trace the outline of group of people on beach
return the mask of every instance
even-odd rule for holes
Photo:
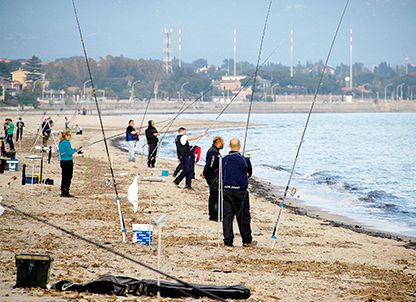
[[[25,125],[24,124],[21,117],[19,117],[18,123],[14,124],[12,119],[10,118],[6,118],[4,124],[4,140],[6,145],[8,145],[10,151],[14,151],[15,149],[13,138],[15,129],[16,129],[16,142],[21,141],[23,136],[23,129]]]
[[[244,156],[240,152],[241,146],[239,138],[232,138],[229,143],[230,152],[226,156],[222,157],[220,152],[224,147],[225,143],[222,137],[215,136],[211,148],[207,151],[205,165],[201,177],[205,179],[209,189],[208,206],[209,220],[214,221],[218,221],[222,217],[224,240],[224,246],[233,246],[234,237],[233,226],[234,217],[236,218],[242,239],[243,247],[256,246],[257,242],[252,239],[249,195],[248,188],[248,180],[252,174],[252,166],[249,158]],[[200,156],[201,148],[197,146],[191,146],[190,142],[197,140],[209,134],[205,132],[197,135],[187,136],[187,130],[181,126],[175,139],[176,152],[178,161],[178,165],[173,174],[175,178],[173,182],[179,189],[181,181],[185,180],[184,190],[193,191],[192,181],[195,177],[195,165]],[[149,168],[154,168],[158,149],[159,139],[159,133],[156,129],[151,119],[145,132],[148,148],[148,153],[147,164]],[[128,148],[129,158],[129,162],[135,162],[135,148],[140,130],[135,128],[134,120],[130,120],[126,129],[126,140]],[[222,213],[219,213],[219,208],[218,199],[220,176],[221,177],[223,192],[223,202]],[[222,170],[220,174],[220,162],[221,161]]]

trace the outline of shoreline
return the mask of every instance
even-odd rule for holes
[[[285,208],[295,215],[301,215],[320,220],[334,227],[339,227],[356,232],[357,233],[368,235],[373,237],[389,239],[401,242],[407,242],[405,246],[407,248],[416,250],[416,237],[381,231],[372,228],[360,222],[345,216],[337,214],[331,214],[324,210],[318,207],[305,205],[302,199],[296,199],[288,197],[286,199]],[[282,186],[272,185],[270,181],[253,176],[250,180],[250,192],[269,201],[274,204],[279,197],[278,193],[284,189]],[[115,138],[111,140],[112,146],[127,154],[127,151],[120,146],[120,141],[123,141],[123,138]],[[160,157],[165,161],[169,161],[174,163],[174,159],[170,158]],[[172,134],[174,130],[167,132]],[[138,156],[140,153],[136,153]]]
[[[409,236],[386,232],[376,230],[364,225],[358,221],[348,217],[336,214],[331,214],[324,210],[318,207],[310,206],[304,204],[301,199],[297,200],[289,197],[284,207],[294,214],[305,216],[323,221],[334,227],[339,227],[356,232],[357,233],[368,235],[373,237],[389,239],[401,242],[409,242],[404,246],[407,248],[416,250],[416,237]],[[252,180],[252,193],[265,198],[274,204],[277,204],[276,200],[280,197],[278,195],[279,187],[282,191],[285,188],[272,185],[269,181],[254,177]]]

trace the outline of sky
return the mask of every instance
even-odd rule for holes
[[[233,57],[233,30],[237,29],[237,61],[256,62],[269,0],[82,0],[75,0],[89,57],[97,58],[109,55],[136,58],[162,59],[163,47],[163,28],[172,28],[172,56],[178,57],[178,30],[182,29],[182,61],[189,62],[204,57],[211,64],[220,65],[225,58]],[[407,55],[410,63],[416,63],[416,0],[351,0],[342,24],[329,63],[333,65],[349,62],[349,27],[353,28],[353,62],[361,62],[370,67],[384,61],[394,64],[404,64]],[[36,55],[46,61],[83,54],[74,16],[71,0],[0,0],[0,57],[13,59],[26,58]],[[266,58],[277,47],[270,61],[290,65],[290,28],[294,29],[294,61],[303,63],[325,60],[338,22],[345,4],[345,0],[275,0],[272,5],[264,42],[262,58]]]

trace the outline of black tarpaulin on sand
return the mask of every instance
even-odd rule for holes
[[[89,282],[78,284],[66,280],[55,283],[50,288],[63,291],[69,291],[86,292],[98,294],[103,294],[123,296],[128,294],[138,296],[144,295],[147,296],[157,296],[157,280],[145,279],[140,280],[128,277],[108,275],[102,275],[99,279]],[[160,281],[160,291],[162,297],[178,298],[185,297],[194,297],[192,298],[209,297],[201,292],[195,289],[196,288],[224,299],[246,299],[250,297],[250,290],[242,284],[227,286],[215,286],[199,284],[190,284],[193,286],[186,286],[182,284],[174,282]]]

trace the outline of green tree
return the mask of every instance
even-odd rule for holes
[[[23,69],[29,72],[27,79],[30,80],[34,81],[42,78],[42,68],[41,61],[37,56],[33,56],[25,63],[27,64],[23,65]]]
[[[39,106],[37,105],[39,105],[37,100],[39,96],[40,96],[38,92],[34,91],[31,91],[31,89],[24,89],[19,95],[17,99],[18,99],[18,103],[22,105],[31,105],[36,108]]]

